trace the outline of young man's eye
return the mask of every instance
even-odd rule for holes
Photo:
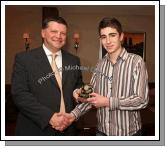
[[[101,36],[101,39],[105,39],[107,37],[105,36]]]
[[[116,36],[116,34],[112,34],[109,36],[114,37]]]

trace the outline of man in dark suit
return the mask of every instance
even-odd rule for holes
[[[43,43],[42,47],[30,50],[30,51],[20,53],[16,55],[15,60],[14,68],[12,78],[12,92],[15,103],[19,110],[16,128],[16,136],[39,136],[72,135],[76,135],[75,125],[73,124],[63,131],[61,131],[60,125],[64,125],[68,124],[68,113],[72,111],[75,107],[75,103],[72,94],[74,89],[79,88],[82,84],[82,77],[81,72],[78,67],[80,66],[80,62],[79,58],[61,49],[66,44],[67,28],[67,22],[61,17],[56,18],[49,18],[44,20],[41,33],[43,39]],[[51,66],[51,54],[57,54],[55,61],[59,69],[59,73],[62,80],[62,89],[64,98],[65,110],[65,114],[60,113],[61,90]],[[74,67],[71,70],[70,67]]]

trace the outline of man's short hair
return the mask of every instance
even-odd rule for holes
[[[68,26],[68,25],[64,18],[60,17],[53,17],[55,18],[51,17],[48,17],[44,19],[42,23],[42,29],[46,29],[48,27],[48,23],[52,21],[57,22],[57,23],[65,25],[67,28]]]
[[[119,33],[120,34],[123,32],[121,23],[115,18],[106,18],[108,17],[104,18],[100,21],[98,29],[99,33],[100,36],[100,33],[101,29],[108,27],[115,28]]]

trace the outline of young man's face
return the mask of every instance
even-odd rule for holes
[[[123,33],[121,34],[119,34],[117,30],[115,28],[107,27],[100,30],[100,36],[101,42],[102,44],[109,54],[111,54],[117,52],[119,50],[121,50],[121,42],[123,39]]]
[[[48,23],[48,27],[47,28],[42,30],[42,33],[41,33],[44,40],[44,42],[46,47],[55,51],[57,51],[65,45],[66,41],[67,31],[67,27],[63,24],[58,23],[53,21],[52,21]]]

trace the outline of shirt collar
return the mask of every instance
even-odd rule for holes
[[[45,52],[46,55],[49,56],[53,54],[43,43],[43,48]],[[62,54],[61,50],[57,51],[56,54],[57,56],[61,56]]]
[[[119,56],[121,58],[124,60],[126,60],[128,56],[128,53],[125,49],[124,47],[123,49]]]
[[[117,59],[117,60],[122,59],[122,60],[126,60],[128,56],[128,53],[125,49],[124,47],[123,49]],[[110,61],[110,58],[108,53],[103,57],[106,58]]]

